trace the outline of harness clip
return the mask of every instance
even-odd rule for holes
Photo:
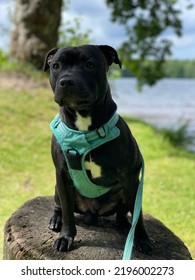
[[[82,170],[82,164],[81,162],[82,156],[76,149],[72,148],[68,148],[66,151],[66,156],[71,169],[80,170]]]
[[[101,127],[96,130],[100,138],[102,138],[106,137],[106,132],[103,126]]]

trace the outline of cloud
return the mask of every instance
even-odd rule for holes
[[[13,10],[13,0],[0,0],[0,9],[1,13],[0,20],[0,39],[1,37],[0,44],[0,49],[2,49],[6,51],[8,48],[10,37],[10,32],[12,25],[11,19],[11,15]]]

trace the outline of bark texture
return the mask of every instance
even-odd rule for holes
[[[31,63],[38,68],[42,67],[45,55],[50,49],[56,46],[58,39],[58,29],[60,24],[61,16],[62,0],[57,0],[53,1],[47,0],[15,0],[15,8],[13,18],[13,24],[14,24],[11,38],[10,49],[10,56],[17,59],[21,61],[26,61]]]
[[[126,239],[126,235],[118,232],[114,217],[104,219],[100,219],[97,226],[86,226],[82,221],[82,216],[76,215],[77,230],[77,234],[73,250],[66,253],[58,252],[53,249],[53,244],[58,234],[53,232],[47,228],[48,222],[51,216],[54,202],[52,197],[38,197],[28,201],[11,216],[6,223],[4,235],[4,259],[7,260],[118,260],[122,259],[123,251]],[[183,242],[159,221],[147,214],[144,214],[146,228],[151,240],[153,248],[152,255],[150,256],[145,255],[135,250],[133,252],[133,259],[146,260],[191,260],[191,255]]]

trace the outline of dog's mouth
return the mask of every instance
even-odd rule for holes
[[[78,110],[90,108],[94,103],[95,102],[91,102],[88,100],[72,100],[72,98],[58,98],[54,97],[55,102],[61,107],[68,107],[75,110]]]
[[[88,101],[80,101],[76,103],[72,103],[67,107],[69,107],[75,110],[84,110],[88,109],[93,105]]]

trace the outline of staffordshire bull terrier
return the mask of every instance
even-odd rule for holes
[[[54,213],[49,223],[49,228],[54,231],[59,232],[59,236],[55,242],[54,248],[60,251],[66,251],[71,250],[76,232],[74,212],[84,214],[84,221],[88,224],[95,224],[100,216],[116,214],[116,219],[120,228],[125,229],[131,227],[126,216],[129,211],[133,214],[135,199],[139,183],[139,179],[142,162],[142,156],[138,146],[129,128],[123,119],[116,112],[117,107],[112,98],[107,78],[107,71],[112,63],[122,66],[115,49],[106,45],[82,45],[82,46],[58,48],[53,49],[45,56],[44,71],[50,69],[50,82],[54,95],[54,100],[59,106],[59,114],[50,125],[53,131],[52,144],[52,156],[56,172],[55,201]],[[135,231],[135,247],[146,254],[150,254],[151,246],[143,222],[142,212],[141,210]]]

